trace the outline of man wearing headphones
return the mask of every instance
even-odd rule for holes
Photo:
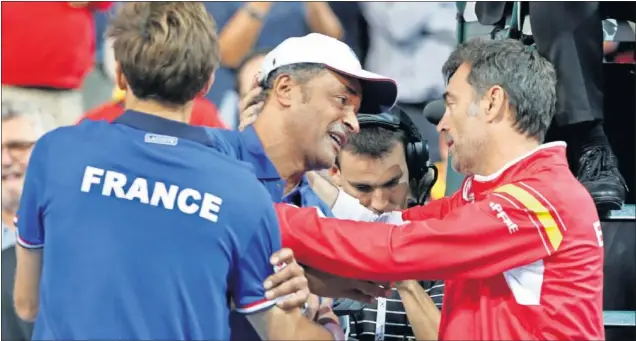
[[[425,200],[434,180],[432,168],[428,164],[428,153],[426,143],[406,113],[397,106],[389,111],[379,115],[359,114],[360,133],[351,136],[338,155],[335,166],[330,169],[332,182],[357,199],[365,206],[377,214],[404,209],[411,204],[421,203]],[[398,282],[388,298],[378,298],[377,302],[365,306],[351,304],[342,300],[336,301],[335,309],[338,313],[338,306],[358,306],[346,312],[348,323],[343,326],[349,339],[366,340],[400,340],[414,337],[418,340],[437,340],[443,294],[443,281],[426,281],[420,282],[413,280]]]

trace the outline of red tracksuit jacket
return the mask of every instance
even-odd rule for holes
[[[489,177],[471,176],[464,181],[463,189],[450,197],[396,214],[399,225],[359,222],[320,218],[312,208],[302,209],[284,205],[277,205],[284,246],[292,248],[299,262],[340,276],[379,281],[394,281],[408,279],[427,279],[446,280],[445,295],[439,334],[441,340],[604,340],[602,305],[603,269],[603,244],[599,218],[590,195],[569,171],[563,142],[544,145]]]

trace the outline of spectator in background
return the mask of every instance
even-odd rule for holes
[[[15,245],[16,240],[14,220],[21,196],[25,173],[33,145],[38,138],[55,127],[55,121],[49,114],[30,104],[3,100],[2,105],[2,207],[1,215],[2,227],[2,305],[1,309],[2,313],[2,340],[30,340],[33,327],[32,323],[24,322],[17,316],[13,304],[13,287],[16,264]]]
[[[618,169],[618,162],[610,145],[603,127],[604,117],[603,106],[603,19],[609,17],[621,20],[636,20],[636,5],[632,2],[591,1],[581,2],[553,2],[531,1],[528,9],[532,32],[536,47],[540,54],[554,64],[557,72],[557,111],[555,117],[555,125],[548,136],[547,140],[564,140],[568,145],[568,160],[572,171],[591,194],[600,212],[620,209],[625,200],[626,190],[625,181]],[[502,20],[509,8],[504,1],[480,2],[476,4],[475,11],[480,23],[488,25]]]
[[[333,182],[347,193],[359,200],[361,204],[378,214],[407,209],[409,168],[406,157],[406,132],[400,129],[392,129],[387,126],[363,121],[362,115],[358,115],[360,122],[360,132],[351,136],[338,155],[335,166],[330,169]],[[378,298],[377,302],[369,304],[360,312],[348,317],[345,334],[354,339],[361,340],[391,340],[398,341],[413,337],[417,340],[437,340],[441,314],[439,310],[442,304],[444,285],[442,281],[422,281],[408,280],[395,283],[396,287],[391,289],[391,296],[387,298]],[[399,107],[394,107],[387,115],[398,115],[402,120],[405,115]],[[337,218],[339,212],[333,212]]]
[[[368,40],[366,36],[366,22],[362,14],[360,7],[360,2],[356,1],[329,1],[328,4],[342,25],[343,31],[343,35],[341,39],[344,42],[355,52],[359,59],[363,62],[367,47],[366,40]]]
[[[456,8],[454,2],[360,2],[362,12],[368,24],[369,36],[369,48],[364,66],[371,71],[395,78],[400,86],[398,105],[407,112],[429,144],[432,163],[441,161],[439,150],[439,138],[434,126],[421,114],[427,102],[441,97],[444,91],[444,81],[438,72],[457,43],[456,38]]]
[[[2,98],[10,100],[32,102],[50,111],[59,126],[73,124],[83,115],[82,95],[79,90],[85,77],[94,65],[95,35],[92,11],[103,10],[110,8],[111,2],[2,2]]]
[[[107,53],[104,51],[108,48],[105,37],[105,32],[109,17],[115,11],[117,7],[121,5],[120,3],[114,3],[112,7],[107,11],[97,11],[93,12],[95,27],[96,46],[95,61],[95,66],[87,75],[83,83],[81,91],[82,92],[83,106],[84,110],[92,109],[111,100],[111,91],[114,86],[114,81],[107,73],[104,67],[104,58]]]
[[[221,60],[222,66],[217,73],[215,82],[207,97],[219,107],[221,114],[225,121],[230,122],[235,121],[237,111],[236,107],[237,99],[236,94],[232,91],[235,87],[233,70],[238,67],[245,57],[253,50],[271,49],[287,38],[297,36],[303,36],[312,32],[321,33],[339,39],[343,37],[342,25],[327,3],[320,1],[314,2],[205,2],[205,6],[215,18],[219,26],[219,41],[221,48]]]

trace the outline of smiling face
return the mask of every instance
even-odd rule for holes
[[[359,128],[356,116],[360,107],[362,96],[362,89],[358,80],[327,70],[315,76],[304,84],[299,85],[292,93],[289,119],[293,129],[290,129],[295,141],[302,150],[306,163],[310,169],[323,169],[332,166],[341,148],[346,142],[349,134],[358,132]]]
[[[473,88],[468,82],[467,78],[470,72],[470,67],[466,64],[462,64],[450,79],[444,96],[446,104],[446,110],[442,119],[437,126],[438,131],[445,137],[449,153],[452,159],[452,166],[458,172],[466,175],[473,174],[481,155],[483,155],[488,134],[488,125],[478,104]]]

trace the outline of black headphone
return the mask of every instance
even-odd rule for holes
[[[401,108],[395,106],[388,111],[378,114],[366,114],[362,113],[357,116],[361,128],[367,126],[377,126],[396,131],[399,130],[403,132],[405,137],[404,143],[406,161],[409,174],[409,185],[415,200],[415,205],[422,205],[427,198],[433,185],[437,179],[437,171],[436,167],[428,164],[429,158],[428,145],[411,119]],[[427,176],[430,169],[434,170],[432,176]]]

